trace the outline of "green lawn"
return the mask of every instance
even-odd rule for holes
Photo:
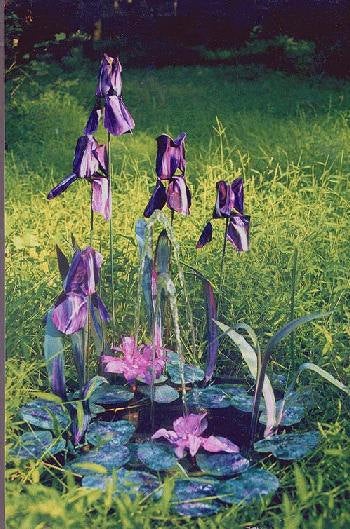
[[[296,316],[319,310],[333,310],[331,317],[305,327],[296,333],[294,355],[287,339],[272,360],[275,372],[288,373],[291,365],[311,360],[348,384],[350,324],[349,298],[350,172],[350,82],[321,78],[301,79],[252,67],[180,67],[157,70],[124,70],[124,98],[137,123],[134,134],[112,139],[113,188],[116,276],[116,339],[132,332],[137,293],[137,253],[134,241],[134,222],[141,215],[154,184],[155,137],[164,131],[174,136],[186,130],[188,179],[194,199],[190,218],[176,216],[175,227],[183,261],[201,270],[221,294],[221,319],[227,323],[246,322],[254,327],[263,341],[290,317],[293,249],[299,249],[295,304]],[[43,316],[60,292],[61,284],[56,263],[55,242],[68,254],[72,232],[81,246],[89,245],[89,184],[77,181],[62,197],[47,202],[46,193],[70,171],[76,140],[82,131],[93,100],[97,65],[67,58],[63,66],[34,64],[8,85],[6,191],[7,384],[8,442],[13,443],[21,424],[16,412],[20,404],[29,400],[34,390],[48,390],[42,354]],[[346,500],[350,460],[348,399],[321,380],[305,374],[303,380],[312,382],[319,393],[317,409],[303,422],[304,429],[319,428],[324,440],[315,454],[297,464],[287,466],[266,458],[266,468],[273,468],[283,485],[273,500],[247,507],[233,507],[212,518],[186,522],[168,514],[169,507],[166,493],[160,505],[150,506],[79,489],[63,473],[50,471],[41,462],[14,467],[9,457],[8,482],[8,529],[110,529],[162,528],[175,527],[232,529],[242,527],[297,529],[347,529],[350,525],[349,504]],[[231,180],[241,174],[245,180],[246,211],[251,215],[251,252],[239,255],[228,247],[223,287],[220,283],[220,256],[223,225],[216,220],[212,244],[197,252],[194,247],[201,230],[211,215],[215,199],[215,182],[220,179]],[[106,262],[101,291],[108,306],[108,225],[97,217],[94,244],[103,254]],[[241,377],[247,374],[238,352],[226,342],[218,361],[222,372]],[[190,296],[192,300],[200,352],[205,320],[200,291],[189,277]],[[185,351],[193,357],[184,310],[181,314]],[[228,346],[233,362],[225,358]],[[104,140],[102,127],[97,138]]]

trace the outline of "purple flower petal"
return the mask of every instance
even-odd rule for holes
[[[231,199],[232,209],[234,209],[240,213],[243,214],[244,210],[244,195],[243,184],[243,180],[241,177],[234,180],[231,185]]]
[[[202,445],[205,450],[209,452],[213,452],[213,453],[222,451],[232,453],[238,453],[240,448],[229,440],[223,437],[210,436],[209,438],[203,438]]]
[[[121,98],[122,97],[114,96],[107,96],[105,99],[105,104],[104,127],[113,135],[118,136],[131,131],[135,126],[134,121],[123,102]]]
[[[109,321],[110,320],[110,316],[108,311],[102,300],[97,294],[92,294],[91,299],[93,304],[98,310],[100,314],[101,319],[105,321]]]
[[[88,120],[84,129],[84,134],[88,135],[92,135],[93,134],[97,131],[100,118],[101,118],[102,113],[102,109],[94,107],[90,114]]]
[[[179,436],[187,434],[192,434],[198,436],[202,434],[206,430],[208,423],[206,417],[206,413],[201,414],[188,414],[187,416],[178,418],[173,424],[174,430]]]
[[[171,180],[168,187],[167,192],[167,203],[169,208],[177,212],[185,215],[189,215],[189,210],[191,203],[191,194],[189,190],[183,177],[179,176],[178,178],[174,176]]]
[[[64,284],[64,289],[67,294],[74,292],[86,296],[96,293],[96,287],[99,277],[99,270],[102,264],[102,255],[97,252],[91,247],[88,247],[81,251],[77,251],[74,256]]]
[[[97,178],[95,177],[92,182],[92,208],[94,212],[99,213],[103,216],[105,220],[109,220],[111,215],[111,197],[109,181],[106,177]]]
[[[149,201],[144,211],[143,215],[147,218],[151,216],[154,211],[158,209],[161,210],[166,203],[167,199],[167,195],[166,190],[164,186],[160,180],[158,180]]]
[[[226,182],[222,180],[216,183],[217,194],[215,208],[214,206],[213,218],[230,217],[231,212],[235,210],[242,214],[243,214],[243,202],[244,198],[243,189],[243,182],[242,178],[238,178],[233,181],[231,185]]]
[[[87,319],[87,301],[86,297],[75,293],[71,293],[64,296],[64,298],[54,309],[52,315],[52,320],[57,329],[68,335],[75,333],[85,326]]]
[[[208,243],[212,241],[212,232],[213,230],[211,222],[208,222],[204,228],[196,245],[196,248],[199,249],[203,247]]]
[[[98,145],[97,142],[93,136],[81,136],[77,141],[73,163],[73,172],[78,176],[82,178],[90,178],[97,172],[98,168],[98,161],[94,153],[95,150]]]
[[[240,215],[234,215],[230,217],[227,234],[227,240],[235,247],[237,251],[242,252],[249,250],[249,228],[250,216]]]
[[[97,144],[95,149],[94,151],[94,155],[98,161],[99,167],[99,168],[104,175],[108,175],[108,153],[106,145],[103,144],[99,145]]]
[[[184,176],[186,166],[185,153],[185,147],[184,143],[186,138],[186,133],[181,133],[174,141],[170,136],[163,134],[156,138],[157,144],[156,171],[157,177],[163,180],[172,178],[178,169]]]
[[[47,199],[51,199],[56,197],[66,190],[78,177],[77,175],[73,173],[68,176],[64,179],[55,187],[48,193],[47,198]]]
[[[122,81],[121,77],[122,67],[120,62],[118,58],[114,58],[110,57],[105,53],[104,56],[100,64],[100,68],[98,78],[98,84],[96,90],[96,96],[103,97],[115,92],[116,96],[121,94],[122,86]]]

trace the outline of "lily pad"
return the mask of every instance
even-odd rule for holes
[[[130,455],[127,447],[119,444],[112,440],[101,447],[82,454],[68,464],[69,469],[78,474],[83,476],[96,473],[98,466],[100,473],[107,473],[119,468],[126,464],[129,460]]]
[[[282,435],[278,435],[265,439],[259,441],[254,444],[254,449],[258,452],[263,452],[272,453],[277,458],[285,460],[296,460],[304,457],[311,453],[320,441],[320,434],[316,431],[308,431],[310,432],[298,433],[291,433]]]
[[[20,408],[19,413],[24,421],[32,425],[45,430],[54,430],[57,426],[62,429],[66,429],[70,423],[70,418],[68,413],[62,405],[42,399],[37,399],[26,404]]]
[[[287,404],[282,401],[276,401],[276,415],[279,416],[280,410],[282,405],[284,406],[281,420],[279,424],[282,426],[290,426],[298,423],[305,417],[306,409],[302,406],[296,406],[298,405],[292,406]],[[267,418],[265,411],[263,411],[260,416],[259,421],[262,424],[266,424]]]
[[[95,403],[106,406],[110,406],[122,404],[128,402],[133,399],[134,393],[126,389],[122,386],[119,386],[107,384],[102,384],[94,393],[91,400]]]
[[[179,397],[179,392],[172,387],[168,385],[164,384],[165,385],[154,386],[154,401],[163,404],[170,403],[177,400]],[[142,393],[146,394],[149,398],[151,395],[151,387],[145,387],[140,389]]]
[[[210,386],[203,389],[195,388],[188,393],[188,405],[192,407],[196,407],[208,409],[211,408],[226,408],[230,406],[231,402],[230,396],[221,389],[215,386]]]
[[[238,504],[242,502],[251,502],[267,495],[274,493],[279,488],[279,482],[278,478],[268,471],[261,469],[251,469],[236,478],[233,478],[226,481],[220,482],[216,488],[216,491],[219,498],[226,503],[231,504]]]
[[[128,443],[135,431],[135,426],[128,421],[124,420],[121,420],[113,422],[98,421],[91,423],[88,429],[86,438],[89,443],[95,446],[100,446],[112,440],[117,444],[121,444],[122,445]]]
[[[175,481],[172,499],[172,503],[171,508],[172,512],[182,515],[193,517],[209,516],[218,512],[223,506],[221,502],[216,499],[216,488],[220,482],[211,478],[206,479],[179,479]]]
[[[155,379],[154,382],[155,385],[159,384],[163,384],[164,382],[168,380],[168,377],[164,375],[160,375],[159,378]],[[137,377],[137,380],[142,383],[145,381],[140,377]]]
[[[11,450],[11,454],[22,459],[41,459],[44,455],[48,456],[56,454],[65,449],[65,441],[61,438],[53,439],[51,432],[46,430],[39,431],[26,432],[21,435],[20,439],[20,443],[18,446]]]
[[[164,443],[147,442],[142,444],[138,448],[138,456],[139,460],[143,462],[150,470],[159,471],[163,471],[168,470],[174,467],[177,463],[177,459],[172,448],[168,445]]]
[[[215,476],[231,476],[246,471],[249,466],[249,461],[238,453],[199,453],[196,457],[196,463],[201,470],[207,474]]]
[[[200,368],[194,365],[184,364],[183,368],[184,374],[184,379],[185,383],[192,383],[203,380],[204,376],[204,371]],[[175,384],[181,384],[181,375],[180,364],[170,363],[167,367],[167,371],[171,380]]]
[[[123,494],[128,494],[133,501],[137,494],[148,495],[154,494],[155,497],[159,498],[160,496],[159,492],[160,482],[155,476],[147,472],[128,470],[121,468],[113,476],[109,476],[98,474],[93,474],[83,477],[82,486],[85,487],[99,489],[105,491],[109,486],[113,486],[113,491],[116,496]],[[154,492],[157,490],[158,494]]]

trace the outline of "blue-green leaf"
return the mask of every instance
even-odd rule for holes
[[[154,387],[154,401],[161,404],[165,404],[170,403],[175,401],[179,398],[179,394],[177,390],[170,386],[165,384]],[[140,387],[140,391],[149,397],[151,396],[151,388],[146,386],[141,388]]]
[[[19,413],[24,421],[34,426],[47,430],[55,430],[55,422],[63,429],[66,429],[70,423],[70,418],[64,407],[55,403],[41,399],[37,399],[26,404],[20,408]]]
[[[48,457],[64,450],[65,446],[65,441],[61,438],[53,439],[51,432],[46,430],[42,431],[38,430],[36,431],[26,432],[21,435],[19,439],[19,445],[11,450],[11,454],[22,459],[40,459],[44,456]]]
[[[168,445],[163,443],[147,442],[142,444],[138,448],[138,456],[139,460],[143,462],[150,470],[159,471],[163,471],[168,470],[174,467],[177,463],[177,459],[172,448]]]
[[[112,440],[101,447],[82,454],[69,463],[68,468],[74,472],[82,476],[97,472],[91,465],[98,465],[101,467],[106,469],[106,472],[110,472],[123,466],[129,461],[129,451],[127,447]]]
[[[308,431],[310,432],[298,433],[293,433],[278,435],[265,439],[259,441],[254,444],[254,449],[258,452],[263,452],[272,453],[276,458],[286,460],[295,460],[303,458],[312,452],[318,444],[320,440],[320,434],[316,431]]]
[[[134,425],[128,421],[124,420],[121,420],[113,422],[98,421],[91,423],[87,431],[86,438],[87,442],[95,446],[101,446],[112,440],[117,444],[125,445],[132,437],[136,429]]]
[[[83,487],[99,489],[105,491],[108,487],[112,486],[113,493],[118,497],[124,494],[128,494],[133,501],[138,494],[150,496],[151,494],[156,497],[159,497],[159,492],[160,482],[154,475],[141,471],[126,470],[122,468],[117,470],[113,476],[110,476],[98,474],[93,474],[83,477],[82,484]]]
[[[223,506],[216,498],[216,488],[220,482],[211,478],[201,479],[191,478],[193,479],[179,479],[175,481],[172,498],[171,511],[177,514],[192,517],[210,516],[218,512]]]
[[[103,384],[95,391],[91,398],[92,402],[106,406],[110,406],[122,404],[128,402],[133,399],[134,393],[122,386],[119,386],[107,384]]]
[[[219,477],[226,476],[231,476],[246,471],[249,466],[249,461],[238,453],[198,453],[196,457],[196,462],[198,466],[204,473]]]
[[[273,494],[279,488],[279,479],[271,473],[262,469],[249,469],[238,477],[221,482],[216,488],[217,496],[224,502],[230,504],[238,504],[242,502],[251,502],[267,495]]]

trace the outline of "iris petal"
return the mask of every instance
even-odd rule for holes
[[[143,215],[147,218],[151,216],[154,211],[158,209],[161,210],[166,203],[167,199],[167,195],[166,190],[162,182],[158,180],[149,201],[144,211]]]
[[[202,232],[196,245],[196,248],[199,249],[203,247],[208,243],[212,241],[212,232],[213,230],[211,222],[208,222],[205,226]]]
[[[250,217],[243,215],[234,215],[230,217],[227,234],[227,240],[235,247],[238,252],[244,252],[249,250],[249,229]]]

